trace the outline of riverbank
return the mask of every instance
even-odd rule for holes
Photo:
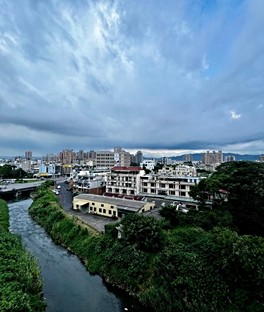
[[[152,254],[144,253],[143,251],[137,250],[136,246],[124,244],[117,240],[117,235],[116,224],[111,224],[107,226],[107,233],[104,234],[100,233],[76,217],[63,210],[59,203],[58,197],[50,190],[43,186],[39,188],[34,198],[34,201],[29,209],[30,216],[45,229],[52,238],[54,242],[63,246],[76,255],[81,259],[90,273],[102,276],[105,281],[111,285],[119,288],[136,298],[139,299],[140,288],[144,288],[144,283],[149,280],[149,272],[148,268]]]
[[[10,233],[8,229],[9,227],[9,216],[7,203],[0,199],[0,255],[1,253],[0,262],[0,311],[3,312],[7,311],[40,312],[45,311],[45,306],[42,294],[42,281],[40,271],[36,261],[25,249],[19,236]]]
[[[107,225],[105,234],[90,232],[88,227],[76,222],[76,218],[68,215],[64,212],[55,194],[43,186],[38,191],[33,203],[29,210],[32,217],[50,234],[54,241],[65,246],[82,259],[89,271],[100,275],[109,283],[119,287],[136,297],[148,308],[161,312],[188,311],[192,312],[201,311],[205,312],[214,311],[222,312],[245,311],[263,311],[264,305],[263,285],[264,281],[264,239],[260,237],[240,236],[225,224],[226,228],[222,227],[222,211],[215,212],[213,220],[211,211],[200,213],[194,211],[187,214],[178,214],[173,210],[176,226],[164,220],[157,220],[150,217],[134,214],[125,217],[120,222]],[[117,224],[122,238],[118,238]],[[214,226],[208,227],[214,219]]]

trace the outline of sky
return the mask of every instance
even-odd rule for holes
[[[170,156],[188,152],[212,150],[256,154],[264,153],[264,129],[263,125],[264,109],[264,0],[82,0],[0,0],[0,156],[23,155],[26,150],[32,150],[33,156],[59,153],[62,149],[85,150],[113,150],[117,145],[128,151],[142,150],[146,155],[161,156]]]

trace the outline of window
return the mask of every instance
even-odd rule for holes
[[[92,202],[92,205],[94,205],[96,204]]]
[[[110,208],[114,208],[115,207],[111,205]]]
[[[100,207],[99,209],[99,213],[102,213],[102,209]]]
[[[96,212],[96,207],[94,207],[94,211]]]
[[[104,207],[104,204],[101,204],[101,207]]]
[[[110,210],[107,212],[111,215],[112,214],[112,210]]]
[[[103,213],[105,214],[106,213],[106,209],[103,209]]]

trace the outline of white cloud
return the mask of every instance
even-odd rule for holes
[[[231,118],[237,120],[235,119],[240,119],[241,118],[241,114],[239,114],[234,111],[230,111]]]

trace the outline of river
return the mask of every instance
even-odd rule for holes
[[[28,251],[38,260],[41,270],[43,281],[43,291],[47,306],[46,312],[98,312],[143,311],[143,308],[138,304],[131,297],[121,294],[117,291],[114,293],[108,289],[103,282],[101,277],[97,275],[91,275],[79,259],[64,248],[55,244],[49,236],[28,214],[28,209],[32,202],[31,198],[9,204],[10,224],[10,232],[20,235]]]

